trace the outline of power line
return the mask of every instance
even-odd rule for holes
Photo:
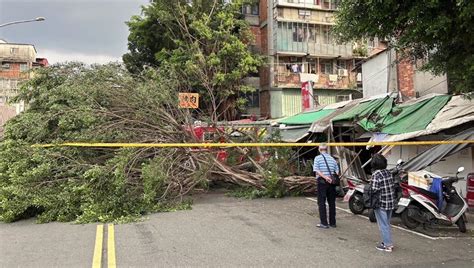
[[[433,88],[441,84],[442,83],[446,82],[447,80],[447,78],[438,83],[432,86],[427,89],[426,89],[422,91],[418,93],[421,94],[428,91]]]

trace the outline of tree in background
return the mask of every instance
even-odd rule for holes
[[[384,1],[374,0],[361,1],[355,0],[341,0],[336,21],[335,31],[339,37],[340,41],[352,41],[367,38],[377,37],[383,40],[388,40],[390,45],[404,53],[407,58],[427,59],[423,69],[431,71],[435,74],[448,74],[451,90],[457,93],[465,93],[474,91],[474,1],[462,0],[407,0],[403,1],[395,0],[388,0]]]
[[[251,73],[256,73],[258,68],[262,63],[261,57],[252,53],[249,48],[253,38],[248,25],[241,14],[241,6],[253,1],[236,0],[231,2],[220,0],[171,1],[161,0],[156,0],[143,7],[142,16],[135,16],[127,23],[130,29],[129,42],[129,52],[122,57],[127,67],[131,72],[138,73],[142,71],[144,66],[150,66],[165,69],[179,78],[169,86],[177,88],[181,92],[196,92],[201,94],[202,100],[201,104],[202,108],[200,116],[208,117],[211,122],[224,119],[231,120],[236,118],[238,109],[245,103],[238,96],[242,93],[251,92],[256,90],[243,84],[243,79]]]

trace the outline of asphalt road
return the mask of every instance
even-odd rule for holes
[[[144,221],[131,224],[115,225],[115,252],[117,267],[165,267],[186,266],[213,267],[232,266],[299,267],[378,267],[382,266],[405,267],[474,267],[474,234],[471,224],[469,234],[461,234],[454,228],[445,228],[441,230],[419,230],[431,235],[426,237],[400,229],[393,229],[395,248],[392,253],[380,252],[374,249],[379,240],[378,227],[366,219],[346,212],[342,203],[338,204],[337,229],[316,229],[318,218],[315,202],[303,197],[278,199],[243,200],[212,193],[196,197],[192,210],[149,215]],[[79,225],[61,223],[35,224],[33,219],[10,224],[0,224],[0,267],[92,267],[97,224]],[[102,267],[107,267],[107,225],[104,239]],[[394,219],[395,224],[400,220]]]

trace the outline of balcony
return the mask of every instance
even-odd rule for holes
[[[344,45],[328,44],[319,44],[306,42],[295,42],[282,40],[278,40],[277,45],[277,50],[279,54],[284,54],[301,53],[305,55],[317,56],[338,57],[349,58],[353,57],[353,53],[352,45],[348,44]]]
[[[301,87],[302,80],[305,81],[310,80],[314,83],[313,88],[330,89],[353,89],[357,87],[357,73],[349,72],[346,70],[338,70],[339,74],[311,73],[305,72],[301,72],[295,73],[289,70],[284,66],[280,64],[275,69],[275,75],[273,83],[274,87],[287,88],[297,88]]]
[[[328,10],[334,10],[338,9],[337,0],[276,0],[279,6],[283,6],[299,8],[319,9]]]
[[[353,58],[353,44],[338,44],[335,42],[331,32],[331,26],[327,25],[311,25],[298,22],[278,22],[278,27],[274,41],[278,54],[286,54],[291,55],[297,53],[304,55],[317,56],[330,58],[332,57]]]

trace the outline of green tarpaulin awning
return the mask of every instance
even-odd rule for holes
[[[391,105],[393,104],[393,99],[387,96],[388,97],[373,100],[361,103],[356,106],[348,111],[335,117],[332,121],[351,121],[354,119],[358,120],[370,115],[375,111],[376,111],[381,107],[387,107],[384,109],[391,109]]]
[[[418,101],[412,104],[399,105],[395,105],[392,98],[388,97],[367,102],[362,103],[350,110],[334,118],[332,122],[341,121],[356,121],[364,130],[372,132],[377,132],[389,134],[399,134],[422,130],[424,130],[438,113],[447,103],[452,96],[446,95],[442,95]]]
[[[292,125],[307,125],[311,124],[316,121],[321,119],[335,111],[335,109],[324,109],[317,111],[313,112],[301,113],[281,120],[277,122],[281,124]]]
[[[448,102],[452,96],[445,95],[441,96],[438,96],[428,99],[409,105],[400,105],[393,107],[389,113],[378,110],[376,114],[381,116],[376,121],[364,120],[360,121],[359,125],[368,131],[385,133],[388,134],[399,134],[422,130],[424,130],[438,113]]]

